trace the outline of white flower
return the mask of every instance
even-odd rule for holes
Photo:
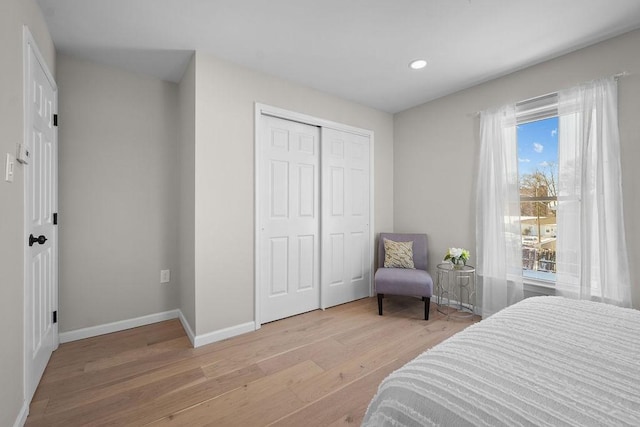
[[[470,257],[469,251],[463,248],[457,248],[453,247],[448,249],[447,253],[444,258],[444,261],[450,261],[454,264],[466,264]]]
[[[449,248],[449,255],[453,258],[458,258],[462,255],[463,251],[463,249],[461,248]]]

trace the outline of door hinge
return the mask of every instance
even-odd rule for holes
[[[57,310],[55,311],[53,311],[53,322],[54,324],[57,323]]]
[[[58,114],[53,114],[53,126],[58,126]]]
[[[58,213],[53,213],[53,225],[57,225],[58,223]]]

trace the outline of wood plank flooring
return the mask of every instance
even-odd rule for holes
[[[430,321],[423,321],[423,304],[419,299],[389,296],[385,298],[384,316],[378,316],[376,298],[368,298],[322,311],[318,310],[264,325],[260,330],[193,350],[178,320],[172,320],[93,338],[62,344],[53,355],[31,404],[26,426],[130,425],[177,426],[322,426],[359,425],[369,402],[383,378],[419,354],[478,320],[448,320],[431,305]]]

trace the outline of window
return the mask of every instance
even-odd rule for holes
[[[520,196],[520,219],[522,239],[522,257],[524,278],[554,283],[556,278],[556,252],[557,222],[556,218],[558,171],[558,120],[555,96],[548,96],[519,104],[517,118],[518,171]]]
[[[480,143],[476,203],[476,243],[478,275],[483,295],[482,314],[486,317],[523,298],[524,282],[533,285],[545,282],[554,285],[557,294],[569,297],[612,303],[627,307],[631,306],[631,289],[622,204],[619,133],[617,123],[617,88],[614,76],[595,80],[554,94],[515,104],[510,104],[480,112]],[[560,166],[551,168],[556,185],[559,179],[558,198],[553,193],[553,180],[543,181],[544,175],[532,180],[535,185],[527,185],[527,176],[554,163]],[[521,225],[521,219],[528,211],[533,220],[530,224]],[[528,255],[523,270],[523,255]]]

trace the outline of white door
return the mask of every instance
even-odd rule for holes
[[[25,126],[25,141],[30,158],[25,166],[25,234],[26,255],[25,278],[25,357],[26,399],[30,401],[44,371],[52,352],[58,346],[58,334],[57,325],[54,321],[54,313],[57,309],[57,228],[54,224],[54,214],[57,209],[57,129],[54,125],[54,114],[57,110],[57,89],[32,40],[26,41],[25,75],[27,84],[25,90],[26,121]]]
[[[263,115],[260,120],[261,124],[259,182],[260,189],[259,208],[259,262],[260,324],[320,308],[319,271],[319,139],[320,135],[317,127]]]
[[[322,307],[325,308],[370,296],[371,289],[370,204],[370,138],[365,136],[323,127],[322,138],[322,183],[323,193],[322,222]]]

